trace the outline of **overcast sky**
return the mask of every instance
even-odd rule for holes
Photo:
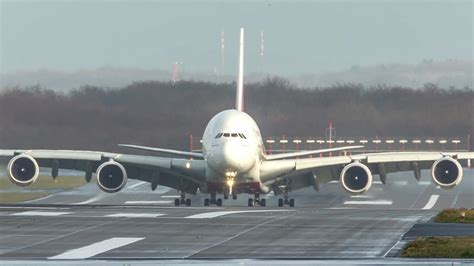
[[[225,30],[225,71],[228,75],[237,71],[238,32],[241,25],[246,28],[246,72],[253,72],[261,70],[268,73],[285,74],[317,73],[347,69],[355,65],[363,66],[395,63],[416,64],[425,59],[443,60],[448,59],[473,60],[473,1],[297,1],[150,1],[54,1],[28,0],[12,1],[0,0],[1,20],[0,72],[12,72],[19,69],[31,69],[46,68],[60,70],[92,69],[104,66],[121,67],[158,68],[170,70],[173,62],[183,62],[185,71],[211,72],[216,68],[220,72],[220,33]],[[259,58],[260,30],[264,30],[265,52],[263,59]]]

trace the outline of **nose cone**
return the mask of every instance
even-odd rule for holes
[[[238,173],[245,172],[249,170],[253,167],[255,163],[255,159],[253,155],[249,149],[245,146],[238,142],[226,141],[216,150],[216,160],[217,164],[215,165],[218,171],[223,173],[227,171],[237,171]]]

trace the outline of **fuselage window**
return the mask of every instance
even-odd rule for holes
[[[221,137],[223,134],[222,133],[218,133],[215,138],[216,138],[216,139]]]
[[[228,133],[224,133],[223,136],[226,137],[230,137],[230,134]]]
[[[231,136],[234,137],[238,137],[238,134],[236,133],[232,133]]]
[[[242,138],[247,139],[244,134],[240,134]]]

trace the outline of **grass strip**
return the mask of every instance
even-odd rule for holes
[[[41,189],[41,190],[48,189],[67,189],[77,187],[86,184],[85,178],[80,176],[68,176],[58,177],[54,180],[49,176],[39,176],[35,183],[28,186],[24,187],[24,189],[29,191]],[[6,178],[0,178],[0,189],[9,189],[16,186],[16,185],[12,183]]]
[[[434,220],[435,222],[444,223],[474,223],[474,209],[444,209],[436,216]]]
[[[407,245],[404,249],[402,253],[402,257],[444,258],[474,258],[474,237],[419,237],[414,241]]]
[[[0,194],[0,203],[16,203],[37,199],[48,196],[50,194],[46,192],[22,192],[24,193],[16,192],[3,192],[1,193]]]

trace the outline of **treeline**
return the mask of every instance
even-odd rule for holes
[[[9,89],[0,94],[0,148],[31,148],[104,149],[117,152],[116,143],[128,143],[183,149],[189,149],[189,134],[193,134],[197,144],[209,119],[219,111],[234,107],[236,83],[215,83],[184,81],[175,83],[150,81],[135,83],[120,89],[115,89],[86,86],[68,93],[59,93],[39,87]],[[247,112],[255,118],[264,136],[323,136],[329,120],[333,122],[339,136],[378,136],[382,137],[397,136],[464,136],[472,131],[474,123],[474,92],[471,88],[457,89],[441,89],[430,83],[419,89],[380,86],[367,88],[360,85],[337,85],[321,88],[296,88],[287,81],[279,78],[272,78],[261,83],[247,84],[245,90],[245,107]]]

